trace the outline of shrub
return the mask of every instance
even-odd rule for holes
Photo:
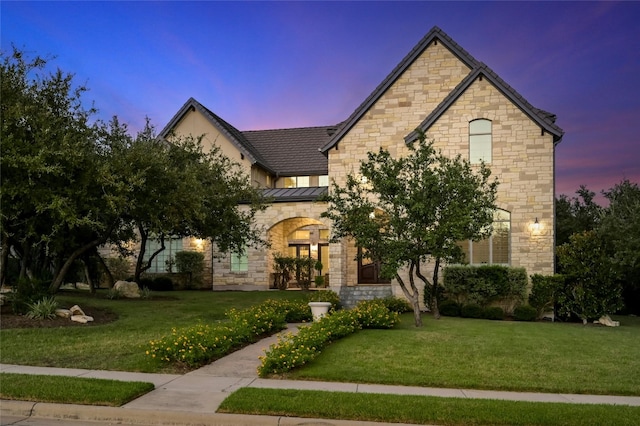
[[[433,307],[433,299],[432,297],[433,289],[432,285],[428,284],[424,287],[423,301],[425,306],[431,311]],[[445,288],[441,285],[436,286],[436,293],[438,301],[442,300],[445,292]],[[410,309],[413,310],[413,308]]]
[[[189,280],[186,288],[190,288],[196,285],[200,285],[202,282],[202,274],[204,270],[204,254],[200,252],[190,251],[180,251],[175,253],[175,262],[177,270],[180,273],[189,274]]]
[[[325,302],[330,302],[332,305],[332,310],[338,310],[341,306],[340,302],[340,298],[338,294],[330,290],[316,290],[318,291],[313,291],[308,295],[307,300],[309,302],[316,302],[320,301]]]
[[[128,277],[131,267],[129,260],[122,257],[106,258],[105,262],[115,281],[124,280]]]
[[[19,314],[26,314],[29,310],[30,305],[48,296],[48,289],[49,283],[46,281],[37,279],[21,278],[17,282],[15,287],[12,292],[8,295],[8,299],[14,313]]]
[[[469,304],[462,306],[461,311],[461,316],[465,318],[482,318],[484,310],[480,305],[472,303],[473,304]]]
[[[291,279],[291,275],[295,269],[296,263],[296,258],[292,257],[284,256],[279,253],[274,253],[273,258],[275,285],[278,289],[282,290],[286,290],[288,286],[288,283]]]
[[[151,284],[148,288],[153,291],[170,291],[174,290],[173,282],[170,277],[163,276],[159,276],[154,278]]]
[[[151,357],[166,362],[173,362],[186,365],[190,367],[198,367],[219,358],[244,345],[258,340],[262,336],[282,330],[286,325],[284,321],[285,314],[277,311],[274,306],[267,304],[262,304],[241,311],[233,309],[226,313],[231,322],[213,327],[205,324],[199,324],[189,328],[179,330],[174,328],[169,336],[165,336],[158,340],[150,341],[146,354]]]
[[[556,291],[561,288],[562,276],[558,275],[552,276],[544,276],[540,274],[535,274],[531,276],[532,285],[531,292],[528,299],[529,305],[536,309],[537,313],[537,318],[540,318],[545,312],[553,307]]]
[[[123,294],[121,290],[117,289],[114,287],[115,288],[110,288],[107,292],[105,297],[110,300],[115,300],[119,299],[123,297]]]
[[[312,315],[309,307],[306,301],[282,300],[274,300],[270,299],[263,302],[263,305],[269,306],[276,310],[285,314],[285,321],[288,323],[295,323],[308,322],[312,320]]]
[[[413,308],[407,300],[393,296],[389,296],[378,300],[382,301],[388,310],[401,314],[401,313],[412,312]]]
[[[484,309],[483,313],[483,317],[484,319],[495,320],[503,320],[505,315],[504,311],[502,308],[498,307],[489,307]]]
[[[513,315],[513,319],[517,321],[535,321],[537,317],[537,310],[531,306],[527,305],[522,305],[515,308]]]
[[[439,305],[439,310],[442,316],[446,316],[455,317],[461,315],[461,310],[460,306],[456,301],[452,300],[443,300]]]
[[[141,278],[138,284],[140,289],[149,288],[147,289],[153,290],[154,288],[154,283],[152,278],[150,278],[144,277],[146,278]],[[126,280],[132,282],[133,278]]]
[[[28,318],[35,319],[52,319],[56,317],[56,313],[55,312],[58,306],[57,302],[53,296],[47,297],[28,305],[28,311],[26,315]]]
[[[354,310],[355,310],[358,320],[362,328],[377,329],[383,329],[392,328],[399,320],[399,316],[398,312],[392,311],[389,310],[383,300],[379,299],[374,300],[362,301],[358,303]]]
[[[278,342],[270,347],[260,359],[262,364],[258,367],[258,373],[261,378],[273,374],[279,374],[303,365],[314,359],[327,344],[353,333],[361,328],[355,310],[342,310],[321,318],[319,321],[313,322],[310,326],[301,328],[297,335],[288,334],[284,337],[279,337]]]
[[[152,296],[152,291],[147,287],[143,287],[140,291],[140,295],[142,299],[150,299]]]

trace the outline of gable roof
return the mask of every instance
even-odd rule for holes
[[[562,129],[555,124],[556,116],[548,112],[535,108],[486,65],[478,61],[437,26],[434,26],[403,59],[385,79],[351,115],[340,127],[328,143],[319,149],[323,154],[336,145],[343,137],[413,63],[435,39],[440,42],[469,68],[470,72],[467,76],[441,103],[423,122],[419,128],[424,129],[429,127],[466,89],[478,76],[483,75],[500,91],[513,102],[527,115],[544,130],[552,134],[554,138],[554,143],[559,143],[564,133]],[[417,138],[417,132],[412,132],[404,139],[408,141]]]
[[[266,162],[281,176],[314,175],[328,175],[328,159],[317,149],[326,144],[335,130],[335,126],[323,126],[319,127],[249,131],[242,131],[243,136],[262,154]]]
[[[254,164],[258,164],[270,172],[275,173],[262,156],[261,152],[254,147],[239,130],[218,116],[191,97],[187,101],[173,117],[160,133],[159,136],[166,139],[172,131],[188,112],[195,111],[199,111],[209,122],[213,127],[226,136],[231,143]]]
[[[478,78],[485,78],[498,90],[522,111],[543,130],[553,135],[554,140],[554,144],[559,143],[565,131],[555,124],[556,115],[534,107],[514,89],[503,80],[492,70],[485,63],[480,63],[472,71],[426,118],[418,127],[419,131],[426,132],[431,126],[467,89]],[[418,131],[413,131],[405,137],[405,142],[411,142],[418,138]]]
[[[352,114],[342,125],[328,143],[319,149],[324,153],[336,145],[339,141],[381,97],[424,51],[430,44],[436,40],[440,42],[468,67],[472,69],[476,67],[478,63],[468,52],[459,45],[437,26],[434,26],[403,59]]]

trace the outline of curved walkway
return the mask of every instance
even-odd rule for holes
[[[328,382],[259,379],[257,373],[258,359],[270,345],[277,341],[277,334],[248,346],[208,365],[183,375],[155,374],[94,370],[37,367],[0,364],[0,372],[54,375],[150,382],[155,385],[155,390],[120,407],[102,407],[1,400],[0,413],[4,416],[18,416],[42,418],[71,419],[144,425],[280,425],[316,424],[329,425],[384,425],[384,423],[292,418],[275,416],[254,416],[221,414],[215,413],[221,402],[232,392],[242,387],[313,390],[468,398],[587,404],[614,404],[640,406],[640,397],[570,394],[559,394],[435,388]],[[297,325],[290,325],[288,332],[297,332]]]

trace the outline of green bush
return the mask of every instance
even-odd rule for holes
[[[110,300],[115,300],[120,299],[124,296],[121,290],[117,289],[114,287],[115,288],[110,288],[107,292],[105,297]]]
[[[382,299],[377,299],[375,300],[367,300],[359,302],[355,308],[355,311],[359,322],[362,328],[373,329],[386,329],[394,327],[399,320],[399,316],[398,312],[390,311]]]
[[[26,314],[30,310],[30,305],[48,296],[49,281],[37,279],[21,278],[17,282],[12,292],[8,294],[8,299],[14,313],[22,315]]]
[[[308,322],[312,320],[312,316],[311,311],[306,301],[298,300],[274,300],[270,299],[263,302],[263,305],[269,306],[276,310],[285,314],[285,321],[288,323],[297,323]]]
[[[227,312],[229,323],[212,326],[204,324],[200,324],[184,329],[173,329],[171,335],[150,342],[146,354],[151,357],[162,361],[187,365],[191,368],[201,366],[221,357],[238,348],[256,341],[265,335],[280,331],[286,326],[284,313],[277,311],[274,306],[261,304],[244,310],[237,310],[233,309]]]
[[[389,310],[400,314],[413,311],[413,307],[412,307],[407,300],[393,296],[389,296],[378,300],[382,301],[387,308]]]
[[[472,303],[472,304],[463,305],[461,309],[461,316],[465,318],[474,318],[478,319],[483,317],[484,309],[480,305]]]
[[[500,265],[484,265],[480,266],[449,266],[444,269],[444,290],[448,298],[453,300],[462,305],[471,303],[485,306],[492,302],[503,302],[510,310],[515,304],[523,301],[526,293],[527,281],[527,276],[524,268],[512,268]]]
[[[168,277],[164,276],[159,276],[154,278],[151,284],[148,288],[153,291],[173,291],[174,287],[172,279]]]
[[[26,315],[28,318],[35,319],[52,319],[56,317],[56,313],[55,312],[58,307],[58,304],[55,298],[52,296],[50,297],[46,297],[40,300],[28,305],[28,311]]]
[[[106,264],[113,277],[114,281],[126,280],[130,272],[131,266],[129,260],[122,257],[106,258],[105,261]]]
[[[529,305],[522,305],[514,308],[513,319],[516,321],[535,321],[538,315],[536,309]]]
[[[189,278],[187,288],[191,288],[194,286],[198,286],[202,284],[202,276],[204,269],[204,253],[193,251],[180,251],[175,253],[175,261],[177,270],[179,273],[188,274]]]
[[[338,294],[330,290],[319,290],[310,292],[307,298],[307,302],[330,302],[332,305],[332,310],[338,310],[341,306],[340,302],[340,298]]]
[[[489,307],[484,309],[483,313],[483,317],[484,319],[495,320],[503,320],[505,316],[504,310],[502,308],[498,307]]]
[[[439,311],[441,315],[445,316],[456,317],[461,315],[461,307],[456,301],[452,300],[443,300],[439,305]]]
[[[424,288],[423,299],[424,304],[429,310],[433,310],[433,301],[432,297],[433,289],[432,285],[427,284]],[[438,301],[442,300],[446,291],[442,285],[438,285],[436,288],[437,298]]]
[[[559,275],[549,276],[544,276],[540,274],[533,274],[531,278],[532,285],[531,292],[528,299],[529,305],[536,309],[537,313],[537,318],[539,318],[547,311],[553,308],[554,303],[557,290],[562,289],[563,276]]]

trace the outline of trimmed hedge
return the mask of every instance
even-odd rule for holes
[[[464,318],[473,318],[478,319],[483,317],[484,309],[480,305],[476,304],[468,304],[462,306],[461,311],[461,316]]]
[[[445,316],[456,317],[461,315],[461,309],[460,305],[456,302],[452,300],[443,300],[439,305],[439,311],[441,315]]]
[[[537,310],[531,306],[527,305],[523,305],[515,308],[513,315],[513,319],[517,321],[535,321],[537,318]]]

